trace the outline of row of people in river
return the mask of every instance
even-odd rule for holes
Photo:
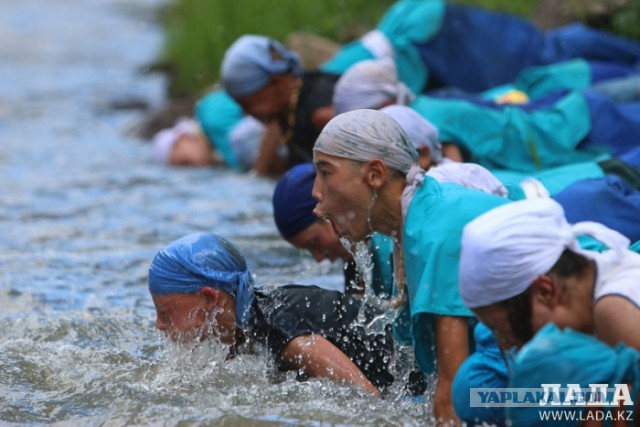
[[[304,72],[297,56],[276,41],[261,36],[244,36],[231,46],[222,64],[223,89],[200,101],[195,112],[207,105],[224,105],[229,115],[205,114],[198,122],[209,140],[226,147],[219,150],[228,165],[240,164],[231,137],[253,132],[246,163],[260,173],[279,175],[289,169],[274,193],[274,212],[280,233],[294,245],[309,250],[316,258],[338,256],[351,262],[353,255],[339,252],[338,238],[368,242],[387,277],[385,292],[409,319],[373,337],[364,333],[353,312],[361,309],[357,298],[314,288],[285,287],[275,292],[255,291],[242,257],[232,243],[212,234],[190,236],[170,245],[152,261],[148,281],[158,314],[157,326],[172,336],[215,333],[237,350],[245,338],[267,344],[281,369],[300,369],[309,375],[345,380],[379,396],[392,382],[386,362],[394,339],[411,341],[421,372],[438,377],[433,409],[440,420],[506,423],[505,412],[474,409],[464,398],[470,388],[513,384],[534,386],[551,369],[549,352],[540,342],[568,340],[593,349],[601,343],[569,330],[549,329],[548,322],[592,335],[609,344],[624,343],[624,348],[580,355],[580,365],[607,356],[621,368],[617,376],[589,376],[591,372],[562,371],[570,381],[628,382],[637,386],[637,332],[606,316],[612,311],[624,313],[629,325],[637,321],[639,302],[636,288],[639,256],[624,248],[637,239],[638,105],[628,102],[637,88],[638,44],[575,25],[545,35],[515,18],[432,1],[400,1],[391,8],[376,31],[345,47],[318,72]],[[297,207],[281,191],[300,170],[308,178],[301,211],[279,213],[278,197],[285,197],[284,207]],[[544,176],[556,167],[574,168],[569,181]],[[562,251],[577,252],[576,234],[585,247],[573,261],[569,269]],[[518,347],[510,374],[499,347],[506,351]],[[514,410],[507,416],[518,425],[537,424]],[[597,194],[611,194],[621,207],[608,209]],[[173,156],[171,138],[166,138],[160,157]],[[402,117],[415,127],[435,123],[412,136]],[[275,299],[283,303],[276,313],[265,312]],[[567,346],[557,360],[576,358]],[[504,92],[502,85],[513,81],[518,92]],[[476,164],[444,162],[447,155]],[[456,91],[427,92],[439,86],[453,87]],[[357,356],[365,347],[384,356],[382,360],[367,352]],[[486,29],[509,28],[509,37]],[[596,283],[576,292],[573,283]],[[290,168],[312,160],[315,168]],[[316,310],[304,309],[311,300],[319,302]],[[244,121],[246,113],[264,123]],[[349,346],[349,341],[363,344],[359,350]],[[554,63],[549,67],[525,69],[530,66]],[[480,96],[466,93],[494,89]],[[610,226],[583,224],[584,219]],[[500,21],[505,26],[480,26]],[[584,233],[602,241],[585,240]],[[528,226],[515,226],[524,217]]]
[[[276,78],[265,72],[262,80],[274,81],[274,87],[269,85],[244,101],[259,111],[253,113],[262,120],[268,121],[277,116],[280,123],[266,129],[252,117],[243,117],[242,109],[223,90],[209,95],[197,105],[202,132],[195,125],[185,126],[183,121],[173,129],[160,132],[154,143],[159,160],[167,161],[189,145],[195,147],[191,151],[201,153],[200,165],[211,161],[210,146],[202,141],[216,139],[221,142],[219,153],[229,166],[246,169],[253,165],[260,172],[282,172],[291,166],[310,159],[314,138],[334,109],[339,113],[355,108],[377,108],[392,103],[408,104],[436,125],[444,141],[445,152],[452,157],[476,162],[493,169],[520,172],[531,172],[568,164],[583,163],[583,169],[575,165],[567,175],[584,178],[599,173],[598,167],[583,162],[615,157],[637,167],[640,163],[640,150],[635,137],[640,127],[639,113],[640,75],[636,70],[609,64],[590,64],[581,60],[528,71],[516,86],[519,92],[526,91],[539,97],[524,104],[508,104],[487,100],[487,96],[463,94],[451,90],[432,95],[415,95],[398,79],[393,62],[386,60],[365,60],[353,66],[337,80],[335,87],[331,87],[333,79],[319,79],[323,83],[312,85],[316,90],[303,91],[296,98],[307,106],[306,111],[315,111],[317,124],[309,127],[312,117],[305,113],[306,120],[285,116],[293,125],[292,137],[285,147],[279,127],[286,127],[282,113],[289,111],[288,102],[279,102],[263,93],[290,93],[283,89],[292,84],[294,76],[290,72]],[[589,89],[566,92],[567,82],[581,87],[587,80],[574,77],[582,74],[615,76],[619,78],[602,81]],[[246,37],[236,42],[241,46],[268,43],[268,39],[260,37]],[[180,138],[189,139],[193,144],[175,144]],[[324,106],[310,106],[309,98],[317,101]],[[298,128],[308,129],[296,140]],[[504,91],[497,93],[490,96],[504,99]],[[283,55],[292,53],[281,46]],[[332,93],[331,100],[327,101],[327,93]]]
[[[314,171],[309,169],[309,165],[303,165],[289,171],[278,185],[274,197],[274,213],[278,227],[284,237],[296,246],[306,248],[312,253],[316,253],[316,257],[319,259],[323,256],[330,256],[331,248],[338,248],[336,244],[338,239],[335,234],[332,234],[332,227],[326,230],[327,225],[324,221],[316,219],[310,212],[313,208],[314,202],[310,202],[309,194],[306,192],[310,190],[309,185],[316,181],[309,178],[314,176]],[[406,307],[411,307],[410,316],[412,320],[408,323],[415,327],[411,333],[422,338],[414,341],[417,360],[424,372],[433,372],[434,367],[433,363],[434,359],[432,355],[429,355],[432,343],[425,339],[425,328],[428,333],[429,328],[433,327],[433,320],[427,320],[429,311],[421,311],[428,310],[424,307],[429,306],[429,295],[425,296],[418,296],[422,292],[428,292],[423,289],[416,295],[412,297],[411,286],[409,286],[409,303]],[[363,126],[363,128],[370,128],[373,124],[377,123],[384,129],[384,121],[381,116],[369,121],[369,125]],[[383,253],[389,254],[389,248],[378,242],[373,246]],[[411,158],[417,160],[417,154],[415,148],[416,144],[422,147],[430,143],[415,143],[410,144],[413,148]],[[370,227],[374,225],[373,216],[359,215],[352,216],[361,220],[366,217]],[[439,299],[446,308],[447,294],[443,294],[436,298],[431,298],[430,304]],[[395,110],[397,111],[408,110],[406,107],[388,107],[387,109],[393,112]],[[462,409],[456,407],[457,412],[463,414],[469,414],[467,406],[467,413],[463,404]],[[389,155],[389,148],[382,146],[378,149]],[[366,154],[375,156],[375,151],[372,155],[371,150],[369,150],[361,147]],[[458,221],[449,214],[447,220],[457,223]],[[489,353],[498,351],[496,346],[489,348]],[[483,354],[480,361],[484,360],[482,368],[486,370],[486,360],[482,359],[485,355]],[[374,114],[378,112],[371,110],[365,110],[365,114]],[[397,126],[397,122],[392,119],[391,123],[387,122],[386,125],[393,125]],[[438,238],[432,235],[431,240],[443,240],[442,235]],[[360,206],[361,210],[364,205],[368,211],[372,204],[365,204]],[[448,235],[453,241],[451,245],[455,246],[455,236]],[[337,217],[347,222],[347,215]],[[363,111],[356,111],[354,118],[363,113]],[[471,364],[473,370],[477,370],[477,361],[475,364]],[[320,237],[320,230],[325,226],[323,234],[324,237]],[[420,309],[414,309],[412,304],[416,305],[416,300]],[[437,339],[438,322],[436,322],[436,343],[438,342]],[[449,227],[450,231],[456,232],[456,227]],[[344,153],[344,146],[336,151]],[[461,396],[461,393],[452,393],[452,396]],[[477,327],[476,334],[479,334],[482,329]],[[398,236],[398,233],[389,232],[390,235]],[[385,266],[384,257],[383,255],[381,265]],[[364,140],[371,135],[365,135],[361,138]],[[343,120],[353,121],[349,116]],[[391,263],[386,263],[387,269],[390,268]],[[316,231],[309,233],[309,230],[315,228]],[[468,360],[472,361],[478,358],[477,356]],[[302,182],[298,182],[297,178],[302,178]],[[410,137],[406,137],[405,144],[406,146],[406,140],[410,140]],[[469,213],[464,213],[459,216],[465,216]],[[421,330],[421,333],[418,334],[415,330]],[[484,341],[478,340],[479,343],[486,341],[486,336]],[[464,224],[464,218],[459,222]],[[447,354],[452,348],[447,348]],[[431,366],[425,368],[425,363]],[[360,141],[363,145],[367,142]],[[381,146],[385,141],[380,141]],[[443,312],[437,311],[438,315]],[[424,133],[417,133],[420,135],[424,135]],[[324,291],[317,291],[323,294]],[[403,117],[400,115],[396,115],[397,117]],[[445,256],[445,254],[440,254],[440,256]],[[441,377],[439,382],[443,382]],[[456,388],[461,386],[456,384]],[[291,193],[296,193],[297,190],[297,194],[288,194]],[[478,413],[473,415],[477,417]],[[402,122],[402,118],[398,119]],[[285,212],[281,212],[283,208]],[[150,282],[151,280],[151,272],[150,274]],[[308,346],[307,350],[311,350]],[[277,352],[273,354],[281,354]],[[333,244],[330,240],[333,239]],[[286,212],[288,208],[290,211]],[[341,256],[345,257],[343,253]],[[371,213],[374,214],[373,210]]]

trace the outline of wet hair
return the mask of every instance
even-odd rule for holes
[[[532,294],[531,287],[528,287],[525,291],[499,303],[501,307],[505,309],[507,313],[507,318],[513,332],[516,337],[521,343],[525,343],[532,339],[534,334],[532,323]]]
[[[565,249],[558,260],[549,271],[548,274],[554,275],[561,278],[566,278],[574,276],[580,276],[585,272],[591,261],[585,256],[571,250]]]
[[[517,339],[523,343],[527,342],[533,338],[534,334],[532,323],[532,288],[528,287],[525,291],[500,303],[507,313],[507,318],[513,332]],[[568,249],[565,249],[558,260],[546,275],[554,275],[559,278],[567,278],[575,276],[581,276],[586,270],[590,262],[590,260],[584,256]]]

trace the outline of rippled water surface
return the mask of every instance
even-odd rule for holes
[[[259,284],[319,281],[331,286],[341,280],[340,266],[315,263],[311,258],[287,246],[278,236],[271,215],[272,181],[210,169],[171,170],[151,164],[149,143],[132,138],[130,130],[145,114],[140,110],[112,108],[131,101],[157,109],[164,101],[164,77],[142,73],[141,69],[159,56],[163,33],[154,18],[160,0],[1,0],[0,5],[0,381],[0,423],[12,425],[116,426],[133,425],[259,425],[425,425],[424,406],[392,396],[382,401],[348,388],[320,381],[297,382],[290,378],[276,384],[265,374],[267,361],[256,355],[225,362],[223,349],[210,345],[191,350],[168,347],[154,329],[154,310],[146,288],[147,267],[156,250],[189,232],[213,230],[230,238],[242,247]]]

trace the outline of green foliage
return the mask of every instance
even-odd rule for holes
[[[343,43],[375,27],[385,12],[396,0],[173,0],[165,14],[166,38],[164,57],[170,73],[169,97],[197,96],[217,81],[220,64],[226,48],[237,38],[244,34],[263,34],[284,42],[287,35],[295,31],[310,32]],[[629,6],[612,16],[603,28],[631,38],[640,38],[640,0],[633,0]],[[448,0],[454,2],[515,14],[527,18],[531,17],[537,5],[538,0]],[[575,0],[579,6],[581,0]]]
[[[165,61],[171,65],[171,79],[170,96],[174,97],[198,93],[217,81],[220,63],[226,49],[239,36],[249,33],[267,35],[281,41],[292,31],[308,31],[338,41],[343,41],[349,37],[348,31],[352,30],[358,35],[364,31],[375,27],[381,16],[395,0],[220,0],[174,0],[166,12],[166,38]]]
[[[613,16],[611,24],[613,31],[624,36],[636,39],[640,39],[640,0],[634,0],[628,7]]]

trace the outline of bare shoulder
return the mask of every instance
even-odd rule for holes
[[[597,337],[613,346],[621,342],[631,346],[640,349],[640,329],[636,326],[640,324],[640,308],[628,299],[620,295],[606,295],[598,300],[594,308],[594,319]]]

